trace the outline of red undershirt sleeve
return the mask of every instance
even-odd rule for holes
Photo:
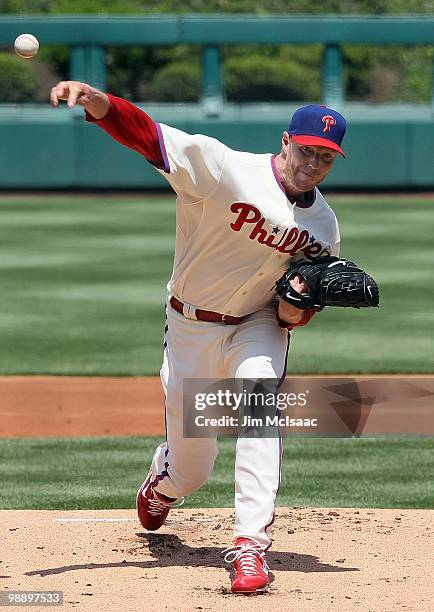
[[[86,111],[86,121],[97,124],[118,142],[144,156],[154,166],[169,173],[170,169],[159,124],[153,121],[145,112],[126,100],[107,93],[110,103],[110,107],[106,115],[101,119],[96,119]]]
[[[309,309],[304,311],[302,318],[299,322],[295,324],[289,323],[280,318],[278,314],[278,306],[277,304],[276,312],[276,316],[279,327],[288,329],[289,331],[296,327],[298,327],[306,325],[318,311],[315,309]]]

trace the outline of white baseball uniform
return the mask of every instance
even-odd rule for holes
[[[110,110],[104,119],[96,121],[88,115],[88,120],[97,123],[119,141],[143,154],[168,181],[176,193],[176,240],[173,273],[168,285],[167,317],[163,366],[160,373],[166,399],[166,441],[157,449],[152,462],[153,484],[158,492],[171,498],[178,498],[196,491],[210,476],[217,453],[217,441],[212,438],[183,438],[183,380],[187,378],[274,378],[280,379],[286,374],[286,360],[291,332],[278,324],[273,289],[275,282],[287,268],[290,259],[311,259],[321,254],[338,255],[340,238],[336,217],[318,189],[313,190],[311,201],[299,202],[288,198],[279,179],[272,154],[256,154],[234,151],[215,139],[202,135],[190,135],[172,127],[155,123],[143,112],[129,102],[110,96]],[[235,470],[235,535],[254,538],[266,548],[271,542],[266,530],[274,519],[274,504],[280,480],[281,440],[277,438],[239,438],[237,442]],[[237,325],[197,320],[197,309],[244,319]],[[182,314],[170,306],[172,296],[182,304]]]

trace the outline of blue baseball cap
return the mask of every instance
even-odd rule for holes
[[[346,120],[340,113],[323,105],[318,105],[314,104],[301,107],[295,112],[289,125],[288,132],[294,141],[300,144],[323,146],[335,150],[344,157],[346,156],[340,146],[344,137],[346,130]]]

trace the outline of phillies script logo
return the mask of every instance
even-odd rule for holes
[[[265,220],[261,213],[254,205],[240,202],[236,202],[231,205],[231,211],[238,214],[236,221],[230,224],[231,228],[238,233],[245,225],[251,228],[248,238],[292,257],[301,250],[306,258],[311,259],[318,255],[322,250],[322,245],[313,238],[307,230],[294,227],[282,229],[275,227],[269,233],[265,227]]]
[[[336,124],[336,120],[333,116],[327,115],[323,117],[322,116],[322,121],[325,125],[323,132],[330,132],[331,127],[332,127]]]

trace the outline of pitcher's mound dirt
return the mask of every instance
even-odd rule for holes
[[[268,594],[254,597],[233,596],[229,590],[229,576],[223,561],[222,550],[232,542],[233,512],[229,509],[173,510],[166,525],[156,533],[145,533],[132,510],[104,511],[0,511],[1,541],[0,583],[2,590],[59,590],[64,592],[64,609],[96,610],[136,612],[140,610],[231,610],[239,612],[255,610],[327,611],[342,612],[353,610],[377,612],[403,610],[421,611],[430,609],[432,599],[433,567],[431,534],[433,512],[421,510],[379,510],[280,508],[272,536],[275,542],[267,558],[274,577]]]

